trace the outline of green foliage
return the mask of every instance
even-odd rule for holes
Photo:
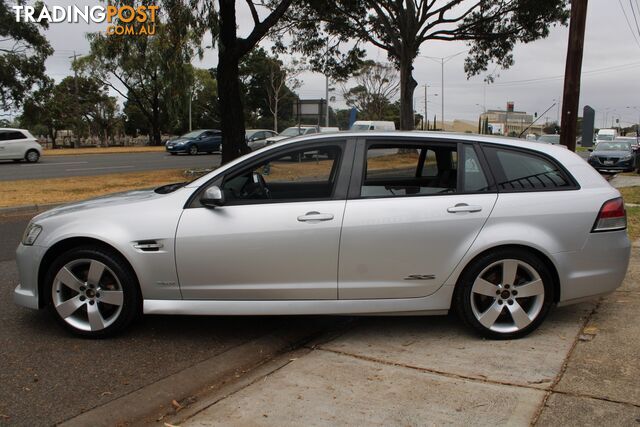
[[[45,59],[52,54],[53,50],[41,31],[49,26],[46,22],[38,23],[31,23],[17,22],[13,11],[10,7],[11,3],[6,0],[0,0],[0,108],[7,110],[19,106],[31,90],[34,85],[38,85],[45,81]],[[38,2],[35,6],[36,16],[42,7],[42,3]],[[18,0],[12,4],[25,5],[24,0]]]
[[[166,23],[157,23],[154,35],[133,37],[125,35],[121,36],[96,33],[88,35],[91,47],[90,54],[77,61],[76,68],[85,74],[95,76],[105,85],[109,86],[127,100],[127,110],[135,116],[139,113],[147,120],[151,144],[161,144],[161,131],[163,127],[183,129],[187,126],[183,112],[188,104],[189,88],[193,83],[193,72],[190,61],[199,50],[199,41],[183,24],[190,20],[184,14],[184,10],[177,6]],[[131,111],[134,104],[136,112]],[[175,120],[167,122],[169,117]],[[131,125],[126,126],[131,131]]]
[[[355,77],[356,86],[349,89],[343,89],[343,95],[347,105],[357,109],[362,120],[383,120],[394,114],[392,103],[392,99],[397,96],[399,88],[399,77],[397,72],[392,66],[374,62],[375,61],[366,61],[360,69],[356,72]]]

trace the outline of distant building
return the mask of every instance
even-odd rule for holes
[[[520,135],[526,129],[528,130],[522,135],[532,134],[541,135],[544,125],[540,123],[532,124],[534,116],[523,111],[515,111],[513,102],[508,102],[506,110],[488,110],[480,115],[481,120],[488,119],[489,129],[493,134],[506,135]]]

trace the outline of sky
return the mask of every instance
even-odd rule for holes
[[[623,125],[640,122],[640,28],[636,28],[631,9],[639,4],[638,0],[590,0],[588,7],[581,85],[580,112],[585,104],[596,109],[596,126],[611,126],[611,119],[618,118]],[[518,45],[514,51],[515,64],[508,70],[496,69],[496,82],[488,85],[484,83],[485,74],[467,79],[463,69],[464,53],[449,60],[444,67],[444,104],[445,120],[462,119],[475,121],[484,109],[504,109],[508,101],[514,101],[516,110],[541,114],[562,96],[563,77],[566,55],[568,27],[555,27],[548,38],[525,45]],[[444,57],[467,51],[465,43],[432,41],[422,45],[420,55],[415,62],[414,77],[419,85],[414,98],[415,108],[418,113],[424,113],[424,84],[428,85],[428,116],[437,115],[440,122],[443,93],[440,61],[421,56]],[[46,35],[56,52],[46,62],[48,74],[58,80],[72,73],[70,67],[72,54],[86,54],[89,48],[85,33],[95,31],[104,31],[105,24],[52,23]],[[323,75],[309,72],[301,76],[302,84],[298,92],[303,99],[324,97],[325,79]],[[253,26],[251,15],[242,2],[238,1],[239,35],[247,34]],[[208,48],[203,59],[192,61],[195,66],[206,68],[216,67],[217,50]],[[368,58],[382,62],[387,61],[386,52],[369,44],[367,48]],[[336,86],[333,108],[345,108],[340,85]],[[47,5],[96,4],[88,2],[59,0],[47,1]],[[558,106],[554,106],[545,115],[551,122],[558,117]],[[260,43],[268,48],[271,42],[266,38]],[[630,22],[629,27],[623,13],[623,7]],[[640,9],[635,13],[640,24]],[[495,69],[491,65],[488,74]],[[634,38],[630,25],[636,33]],[[204,43],[211,45],[210,39]]]

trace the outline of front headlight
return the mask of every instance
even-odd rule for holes
[[[632,155],[628,155],[626,156],[621,158],[620,161],[627,161],[632,159]]]
[[[23,235],[22,242],[23,245],[29,246],[33,245],[40,234],[42,230],[42,227],[34,223],[30,223],[26,229]]]

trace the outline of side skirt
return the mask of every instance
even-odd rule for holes
[[[332,314],[341,315],[441,315],[446,314],[450,308],[453,286],[444,286],[435,293],[427,297],[419,298],[396,299],[352,300],[286,300],[272,301],[258,300],[254,301],[202,300],[144,300],[143,307],[144,314],[202,315],[315,315]]]

